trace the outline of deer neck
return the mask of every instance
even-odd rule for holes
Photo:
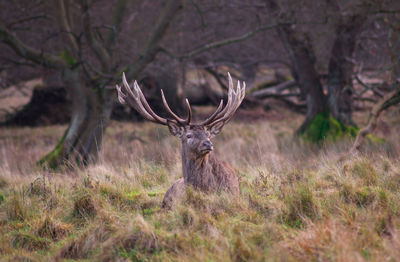
[[[206,188],[209,181],[212,176],[212,168],[210,163],[210,159],[212,152],[206,155],[202,156],[197,156],[193,154],[183,147],[182,150],[182,163],[183,175],[185,183],[190,184],[195,187]]]

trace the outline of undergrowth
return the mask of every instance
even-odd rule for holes
[[[0,261],[147,261],[397,261],[400,256],[400,183],[399,138],[396,132],[384,136],[391,146],[384,144],[365,147],[362,153],[351,157],[338,164],[334,157],[351,145],[348,141],[331,142],[318,149],[305,144],[291,142],[291,123],[263,121],[249,124],[231,123],[216,141],[216,154],[231,164],[240,178],[241,193],[238,200],[226,194],[205,194],[189,188],[181,204],[171,211],[160,210],[160,205],[165,192],[181,174],[179,141],[165,135],[165,130],[150,124],[126,124],[114,123],[106,135],[99,163],[84,170],[43,171],[34,166],[38,158],[53,145],[42,141],[56,141],[63,127],[39,128],[28,130],[1,130],[4,136],[18,136],[10,140],[0,140],[1,146],[5,149],[0,158]],[[128,138],[133,130],[142,135],[145,142]],[[29,141],[31,150],[25,147]]]

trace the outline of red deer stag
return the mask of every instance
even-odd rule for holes
[[[195,124],[191,123],[192,117],[192,112],[189,101],[186,99],[186,106],[189,114],[185,120],[172,112],[161,89],[161,95],[165,109],[171,116],[171,118],[164,118],[159,116],[152,110],[142,92],[136,81],[131,89],[123,73],[123,86],[116,86],[120,103],[124,104],[127,102],[141,114],[147,120],[163,125],[167,125],[172,135],[176,136],[181,139],[182,147],[182,158],[183,178],[177,180],[166,193],[163,200],[162,206],[166,208],[171,208],[175,202],[185,191],[186,185],[190,185],[205,192],[212,192],[227,191],[237,196],[239,193],[239,183],[237,175],[234,171],[227,163],[219,161],[213,155],[213,145],[210,139],[220,133],[223,127],[232,117],[244,98],[245,94],[245,82],[241,88],[239,80],[235,91],[232,80],[228,72],[229,84],[228,99],[224,108],[222,99],[215,112],[204,121]]]

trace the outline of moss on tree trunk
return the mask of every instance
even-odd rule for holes
[[[41,167],[54,169],[60,164],[60,160],[62,157],[64,149],[63,143],[68,133],[69,129],[69,127],[65,132],[64,134],[53,150],[40,159],[38,163]]]
[[[303,139],[309,142],[317,143],[318,144],[324,141],[328,140],[335,141],[342,138],[347,136],[350,137],[356,137],[358,130],[355,126],[346,125],[340,122],[329,113],[328,109],[323,112],[318,114],[313,118],[308,126],[305,130],[301,135]]]

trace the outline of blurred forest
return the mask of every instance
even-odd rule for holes
[[[226,92],[226,72],[230,71],[235,79],[244,80],[249,88],[242,108],[261,108],[265,110],[279,110],[283,107],[304,115],[304,121],[294,130],[294,134],[312,142],[319,143],[328,137],[355,136],[359,129],[352,116],[355,110],[369,110],[381,100],[386,99],[376,113],[399,101],[400,55],[400,2],[391,0],[349,0],[303,1],[283,0],[209,1],[205,0],[133,1],[76,0],[36,1],[15,0],[0,2],[0,93],[2,126],[33,126],[60,123],[70,123],[54,149],[40,160],[41,164],[55,167],[73,159],[85,164],[96,160],[109,119],[138,121],[141,117],[133,110],[117,104],[115,84],[120,83],[123,71],[131,81],[137,79],[157,112],[162,105],[159,89],[164,89],[168,100],[176,112],[181,113],[185,96],[195,105],[217,105]]]

